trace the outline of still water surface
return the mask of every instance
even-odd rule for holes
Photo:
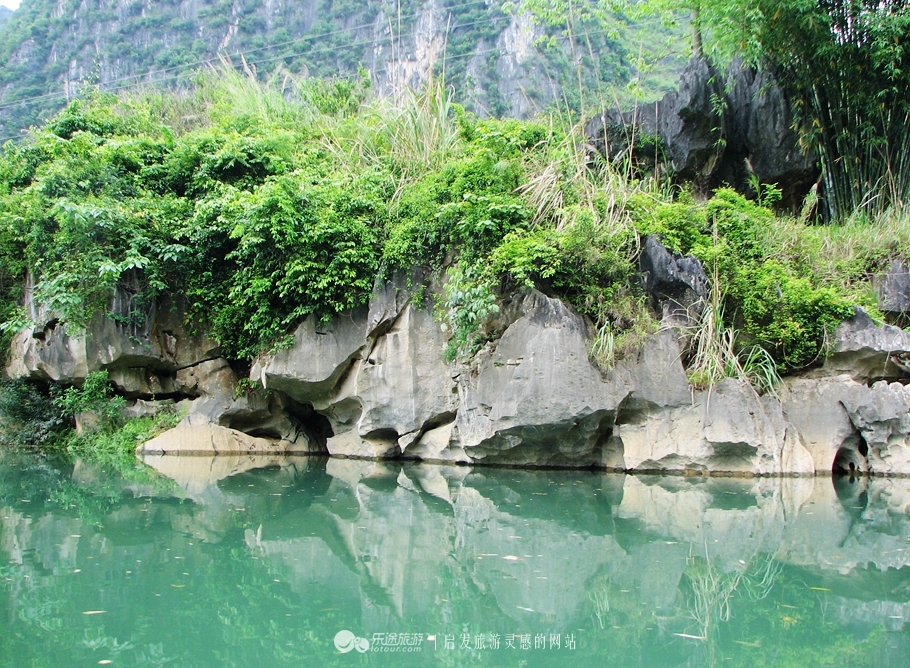
[[[910,480],[700,479],[388,464],[316,458],[158,457],[145,460],[161,474],[133,474],[130,481],[81,462],[67,464],[8,454],[0,459],[0,666],[573,666],[910,666]]]

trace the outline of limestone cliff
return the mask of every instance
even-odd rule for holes
[[[298,326],[292,347],[257,359],[248,373],[219,356],[217,344],[187,330],[178,307],[159,308],[140,332],[99,316],[86,331],[71,332],[48,317],[44,326],[18,334],[8,374],[77,384],[90,370],[107,369],[120,391],[146,411],[150,399],[180,401],[187,415],[179,427],[143,445],[143,452],[317,452],[343,456],[534,466],[600,467],[637,471],[729,472],[760,475],[829,473],[836,468],[848,473],[910,474],[910,394],[899,358],[910,351],[910,335],[893,326],[878,327],[862,312],[839,328],[831,357],[811,374],[786,379],[774,392],[760,396],[747,383],[729,379],[709,390],[696,390],[688,384],[672,312],[636,355],[604,373],[589,361],[587,322],[558,300],[525,288],[504,301],[498,317],[501,334],[466,364],[449,364],[443,357],[448,334],[427,305],[413,294],[409,277],[400,275],[390,282],[377,284],[368,306],[323,322],[310,318]]]

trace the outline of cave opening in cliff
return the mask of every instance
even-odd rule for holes
[[[843,444],[837,451],[832,466],[832,475],[840,477],[848,476],[851,480],[861,475],[865,475],[868,470],[866,458],[868,451],[868,447],[863,438],[858,436],[858,443]]]

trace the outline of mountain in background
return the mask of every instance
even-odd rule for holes
[[[684,63],[681,29],[662,26],[659,22],[608,33],[602,26],[573,26],[574,42],[561,31],[534,24],[527,15],[505,15],[498,0],[24,0],[16,13],[0,10],[7,19],[0,32],[0,135],[6,139],[55,112],[90,83],[114,92],[154,82],[174,86],[187,82],[195,70],[226,54],[237,66],[244,60],[262,76],[277,72],[298,75],[352,77],[362,68],[368,71],[375,91],[392,96],[410,87],[418,87],[432,76],[442,76],[454,88],[456,99],[480,115],[527,117],[556,104],[576,110],[600,99],[623,98],[631,82],[637,82],[640,96],[655,99],[671,88]],[[660,64],[649,72],[639,72],[628,54],[640,54],[643,45],[650,50],[649,62]]]
[[[5,24],[10,17],[14,11],[6,7],[0,5],[0,29]]]

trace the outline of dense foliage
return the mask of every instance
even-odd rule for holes
[[[641,236],[656,233],[674,251],[698,256],[711,277],[713,313],[708,338],[723,338],[726,361],[704,370],[704,334],[693,333],[692,376],[697,384],[748,372],[745,368],[758,359],[766,376],[812,364],[822,357],[828,332],[859,303],[873,309],[865,278],[894,252],[893,241],[907,235],[905,218],[886,218],[875,226],[814,228],[780,217],[726,189],[702,203],[683,193],[664,192],[653,179],[633,180],[590,158],[578,130],[549,117],[534,121],[478,120],[453,103],[442,86],[435,84],[400,107],[383,100],[367,101],[364,83],[310,80],[274,87],[227,68],[201,77],[196,88],[186,94],[94,95],[74,102],[24,143],[8,144],[0,162],[0,286],[7,333],[28,324],[27,312],[16,305],[27,276],[34,286],[34,297],[74,329],[105,308],[117,281],[128,281],[134,294],[130,312],[114,316],[139,323],[162,292],[185,294],[190,313],[219,338],[230,358],[248,358],[283,344],[304,317],[326,318],[366,302],[375,281],[421,264],[448,280],[448,288],[436,298],[437,312],[451,324],[450,358],[468,359],[495,332],[484,327],[499,295],[529,285],[566,300],[593,322],[592,356],[605,366],[637,347],[655,325],[635,274]]]
[[[605,28],[618,30],[619,17],[634,18],[655,14],[692,22],[693,52],[711,59],[719,68],[726,68],[734,57],[742,57],[747,64],[771,71],[791,104],[805,146],[818,152],[823,170],[820,206],[830,219],[843,219],[857,212],[876,215],[893,208],[902,208],[910,196],[910,42],[910,6],[903,0],[724,0],[720,2],[701,0],[523,0],[520,4],[542,19],[567,23],[566,17],[582,13]]]

